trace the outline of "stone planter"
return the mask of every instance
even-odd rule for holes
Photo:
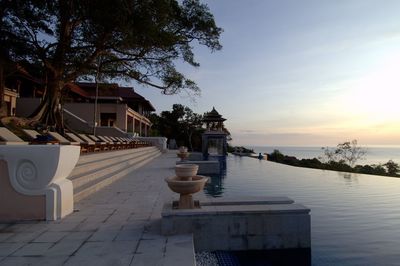
[[[191,180],[191,177],[195,176],[197,174],[199,166],[195,164],[180,164],[175,166],[175,172],[178,179],[183,180]]]
[[[80,147],[72,145],[5,145],[0,147],[0,203],[0,220],[4,221],[21,220],[36,220],[40,219],[51,220],[57,220],[73,212],[73,189],[72,182],[66,179],[72,171],[78,161],[80,153]]]

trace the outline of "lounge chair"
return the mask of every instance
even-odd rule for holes
[[[79,142],[81,146],[82,147],[87,151],[92,151],[90,152],[98,151],[101,149],[95,144],[90,144],[79,137],[73,133],[70,132],[65,134],[71,139],[76,142]]]
[[[115,140],[110,139],[110,137],[106,136],[98,136],[100,139],[108,143],[112,143],[117,149],[124,149],[125,147],[126,146],[122,143],[118,141],[113,141]]]
[[[63,136],[56,132],[48,132],[48,134],[56,140],[59,141],[60,144],[65,145],[80,145],[80,142],[72,141],[72,142],[65,138]]]
[[[104,142],[96,142],[84,134],[78,134],[80,138],[82,138],[87,144],[91,145],[95,145],[95,147],[97,147],[101,150],[108,150],[108,147],[106,143]]]
[[[31,138],[31,144],[59,144],[59,141],[55,139],[51,136],[43,135],[38,132],[35,130],[23,129],[24,133]]]
[[[4,127],[0,127],[0,145],[19,145],[28,144],[30,143],[26,142],[17,136],[12,132],[6,128]]]
[[[90,134],[92,135],[87,135],[88,137],[97,143],[99,143],[101,145],[105,145],[105,147],[109,150],[111,150],[116,149],[116,145],[115,147],[114,143],[109,142],[99,138],[100,137]]]
[[[123,147],[124,148],[130,148],[132,147],[128,144],[130,143],[124,142],[126,141],[121,140],[116,137],[109,136],[108,138],[109,138],[113,141],[117,143],[120,143]]]
[[[137,138],[139,136],[137,135],[139,134],[135,133],[134,137],[129,138],[136,143],[136,147],[142,147],[151,146],[149,142],[141,140]]]
[[[24,133],[30,137],[31,139],[35,139],[39,136],[41,136],[41,134],[34,130],[23,129]]]
[[[115,139],[122,143],[128,148],[134,148],[134,145],[133,147],[132,143],[121,137],[114,137]]]
[[[129,137],[128,139],[134,143],[135,143],[135,147],[141,147],[148,146],[144,144],[146,143],[140,140],[135,137]]]

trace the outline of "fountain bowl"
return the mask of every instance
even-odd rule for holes
[[[188,148],[184,146],[180,146],[179,149],[179,153],[187,153],[188,152]]]
[[[192,176],[192,180],[182,180],[178,177],[177,176],[165,178],[166,183],[167,182],[168,186],[172,191],[182,195],[186,195],[196,193],[203,189],[205,185],[205,184],[208,180],[208,177],[204,176],[196,175],[197,176]]]
[[[177,177],[182,180],[191,180],[191,177],[196,176],[199,168],[200,167],[196,164],[179,164],[175,166],[175,172]]]

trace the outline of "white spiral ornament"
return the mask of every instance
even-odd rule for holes
[[[35,165],[32,161],[28,160],[22,160],[18,165],[16,171],[16,180],[17,182],[22,188],[30,190],[31,189],[35,189],[40,188],[41,184],[38,184],[38,173],[37,169]]]

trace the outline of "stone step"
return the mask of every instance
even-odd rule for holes
[[[117,162],[126,158],[132,157],[139,156],[146,152],[154,151],[158,148],[152,147],[144,147],[146,148],[141,148],[125,150],[104,152],[81,156],[76,166],[73,171],[70,175],[69,179],[73,179],[83,174],[99,168],[99,164],[101,166],[107,165],[113,162]]]
[[[151,146],[147,147],[145,147],[130,149],[115,150],[107,151],[103,151],[94,153],[90,153],[84,154],[81,156],[77,165],[84,164],[90,162],[96,161],[111,157],[118,156],[122,154],[126,154],[143,151],[144,150],[153,149],[157,147]]]
[[[142,156],[140,160],[134,159],[136,160],[128,161],[124,162],[118,165],[119,166],[118,170],[105,174],[100,171],[98,177],[87,182],[80,186],[74,187],[74,201],[77,202],[82,199],[97,191],[114,182],[130,173],[132,171],[142,166],[151,161],[162,154],[158,149],[151,153],[147,153]]]
[[[93,162],[88,165],[86,164],[79,166],[78,169],[74,169],[74,170],[68,178],[73,182],[74,186],[78,186],[83,185],[81,184],[86,182],[83,180],[90,180],[96,177],[100,171],[105,174],[112,172],[116,169],[118,170],[121,166],[119,166],[127,162],[133,162],[137,160],[141,160],[142,157],[149,154],[153,154],[159,152],[159,150],[155,148],[156,149],[147,149],[140,152],[136,152],[131,154],[123,154],[125,155],[111,157],[110,159],[104,159],[100,161]]]

